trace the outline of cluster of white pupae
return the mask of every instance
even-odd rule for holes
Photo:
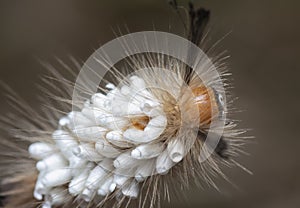
[[[34,191],[34,197],[38,200],[44,200],[43,208],[55,207],[63,204],[67,197],[77,197],[89,202],[97,195],[105,196],[117,191],[127,197],[136,198],[139,193],[139,183],[145,180],[150,176],[156,174],[166,174],[172,166],[181,161],[183,157],[183,145],[176,141],[166,144],[158,139],[167,127],[167,119],[161,104],[146,87],[143,79],[137,76],[130,76],[129,84],[117,87],[112,84],[107,84],[108,94],[96,93],[88,100],[80,111],[73,111],[59,120],[59,128],[52,135],[53,143],[39,142],[31,144],[29,148],[30,155],[38,161],[36,167],[39,172]],[[138,118],[142,116],[149,118],[144,129],[135,128],[132,124],[132,118]]]

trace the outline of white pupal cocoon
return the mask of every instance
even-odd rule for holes
[[[62,205],[64,197],[72,197],[89,202],[97,195],[106,197],[114,192],[118,195],[134,198],[138,197],[141,184],[154,174],[166,174],[176,163],[181,161],[184,155],[184,148],[180,141],[173,140],[168,144],[163,136],[168,124],[168,120],[163,103],[147,88],[144,80],[137,76],[130,76],[126,85],[116,86],[110,83],[106,86],[108,90],[107,94],[97,93],[91,96],[91,99],[86,101],[82,109],[78,111],[72,111],[59,120],[59,128],[52,133],[53,144],[39,142],[32,144],[29,148],[30,155],[37,160],[36,166],[39,172],[34,193],[34,197],[38,200],[44,200],[43,207],[54,207]]]
[[[171,158],[170,159],[169,154],[167,150],[166,150],[163,152],[157,157],[156,164],[156,169],[157,173],[163,175],[167,173],[168,173],[169,169],[175,164]]]
[[[37,161],[36,168],[40,171],[46,170],[48,171],[54,169],[62,168],[67,166],[68,162],[67,161],[63,156],[62,154],[58,153],[57,154],[53,154],[50,156],[46,157],[38,162]]]
[[[120,156],[121,151],[118,149],[114,147],[107,141],[103,139],[102,140],[98,140],[95,145],[95,147],[99,154],[100,154],[108,158],[116,158],[119,154]]]
[[[39,142],[31,144],[28,150],[31,156],[34,158],[39,160],[44,158],[51,154],[55,151],[56,147],[53,145],[45,143]]]
[[[167,147],[169,155],[172,161],[176,163],[181,161],[183,158],[185,154],[185,151],[183,142],[179,139],[173,139],[168,143],[168,147]]]
[[[69,182],[72,177],[71,171],[72,170],[66,167],[67,168],[61,168],[50,171],[47,171],[44,176],[41,182],[46,187],[54,187],[58,186],[63,185]]]
[[[102,161],[105,157],[101,155],[96,151],[95,146],[93,143],[82,143],[73,149],[73,154],[76,156],[86,160],[91,161],[97,162]]]
[[[60,187],[59,188],[55,188],[50,191],[46,198],[46,202],[44,203],[43,207],[47,207],[58,206],[62,204],[70,198],[69,194],[68,194],[64,188]]]
[[[80,138],[81,141],[91,142],[92,140],[96,142],[100,140],[104,137],[107,132],[107,129],[97,126],[92,126],[94,127],[90,127],[76,128],[73,130],[73,132],[76,136]]]
[[[135,173],[135,177],[136,181],[141,182],[147,179],[149,176],[154,175],[155,171],[155,159],[151,160],[148,160],[146,161],[142,164],[138,166]]]
[[[122,188],[122,193],[126,196],[127,196],[131,198],[137,198],[139,193],[139,187],[137,182],[136,181],[132,181],[132,182],[126,185]]]
[[[111,192],[113,191],[110,191],[110,187],[113,183],[113,177],[109,177],[107,178],[106,178],[104,182],[100,185],[100,187],[97,192],[99,194],[97,195],[105,196]]]
[[[153,144],[144,144],[137,147],[133,150],[132,149],[131,155],[133,158],[140,159],[147,159],[156,157],[160,155],[161,153],[165,148],[164,144],[162,143],[155,143]]]
[[[86,181],[90,173],[90,172],[94,166],[94,164],[92,163],[90,163],[86,165],[81,172],[74,177],[73,178],[69,184],[68,187],[69,187],[68,189],[69,193],[73,196],[76,196],[80,194],[85,188]]]

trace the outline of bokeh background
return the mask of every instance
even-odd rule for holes
[[[224,170],[236,187],[221,180],[217,182],[220,188],[219,192],[211,188],[200,189],[192,188],[185,193],[188,197],[184,200],[175,197],[170,204],[163,202],[162,207],[197,207],[216,208],[220,207],[241,208],[263,208],[300,207],[300,163],[299,159],[300,143],[298,132],[299,128],[300,104],[299,94],[300,90],[299,78],[300,72],[299,64],[300,54],[300,1],[294,0],[250,0],[198,0],[194,4],[203,6],[211,10],[212,14],[211,22],[209,27],[211,44],[226,36],[219,45],[220,51],[227,49],[231,57],[227,62],[233,75],[235,88],[232,92],[239,98],[236,102],[236,107],[243,110],[235,116],[242,121],[241,127],[252,128],[250,134],[256,137],[253,144],[248,145],[247,150],[251,156],[241,156],[238,161],[252,171],[253,175],[248,174],[238,168]],[[131,32],[156,29],[182,34],[182,25],[165,0],[112,0],[108,1],[94,0],[90,1],[68,0],[63,1],[57,0],[46,1],[32,0],[15,1],[11,0],[0,0],[0,79],[10,86],[21,95],[34,107],[40,106],[35,96],[40,93],[36,87],[40,77],[46,71],[37,60],[41,59],[50,63],[55,62],[55,56],[65,60],[71,55],[80,61],[84,61],[102,44],[114,38],[119,29],[124,33]],[[3,99],[3,94],[1,90],[0,114],[5,114],[8,108]],[[185,0],[178,3],[185,5]]]

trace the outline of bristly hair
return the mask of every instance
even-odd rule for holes
[[[178,5],[177,0],[170,0],[169,3],[176,12],[181,20],[184,26],[184,27],[187,31],[187,36],[188,40],[189,40],[196,45],[199,46],[204,34],[205,30],[210,18],[210,11],[203,8],[201,8],[195,9],[193,3],[189,1],[189,12],[188,10],[189,16],[189,21],[188,19],[189,24],[187,25],[180,12],[179,9]],[[190,66],[186,66],[186,73],[185,80],[187,84],[189,83],[191,78],[193,75],[193,70]]]
[[[199,46],[205,32],[206,27],[208,24],[210,17],[210,11],[200,7],[200,8],[195,9],[194,5],[190,0],[189,3],[189,12],[188,10],[189,16],[189,23],[188,27],[183,19],[178,6],[177,0],[170,0],[169,3],[176,12],[181,20],[182,20],[184,27],[187,31],[187,38],[194,44],[198,46]],[[228,155],[226,153],[228,146],[227,142],[226,141],[222,136],[219,142],[215,151],[218,155],[224,159],[228,159]],[[194,70],[190,67],[186,65],[185,70],[186,70],[185,81],[188,85],[189,84],[194,74]],[[205,141],[207,136],[206,133],[199,131],[198,138],[203,140],[204,141]]]

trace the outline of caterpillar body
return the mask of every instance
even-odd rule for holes
[[[123,63],[124,69],[119,68],[110,61],[111,56],[104,49],[102,53],[91,57],[96,66],[87,61],[84,65],[89,74],[79,75],[75,83],[61,76],[59,72],[48,65],[53,76],[43,80],[48,87],[43,87],[43,92],[47,94],[43,101],[49,107],[39,110],[33,109],[14,94],[7,96],[17,113],[2,117],[3,128],[12,129],[10,138],[1,139],[1,154],[5,159],[1,162],[2,194],[6,197],[5,207],[127,207],[135,203],[137,207],[157,207],[160,199],[169,199],[169,183],[177,183],[186,188],[191,182],[200,185],[203,181],[215,186],[213,176],[217,175],[227,179],[220,169],[220,165],[240,165],[232,159],[241,152],[240,147],[245,142],[241,134],[245,132],[236,128],[236,123],[227,118],[231,102],[228,97],[226,77],[228,74],[221,58],[208,57],[205,53],[197,53],[204,29],[209,17],[209,11],[202,9],[195,10],[190,4],[190,27],[188,47],[175,46],[169,38],[178,38],[161,32],[132,34],[125,36],[135,41],[117,40],[123,47],[124,53],[129,54]],[[188,59],[187,63],[171,53],[162,53],[162,46],[166,41],[169,52],[173,46]],[[141,37],[145,50],[139,53],[133,49],[139,49],[137,37]],[[75,76],[74,69],[58,59],[63,68]],[[105,68],[108,76],[104,79],[98,69]],[[80,69],[80,64],[73,60],[75,68]],[[93,87],[93,79],[99,81],[99,85]],[[171,5],[177,10],[176,0]],[[177,43],[187,43],[178,39]]]

